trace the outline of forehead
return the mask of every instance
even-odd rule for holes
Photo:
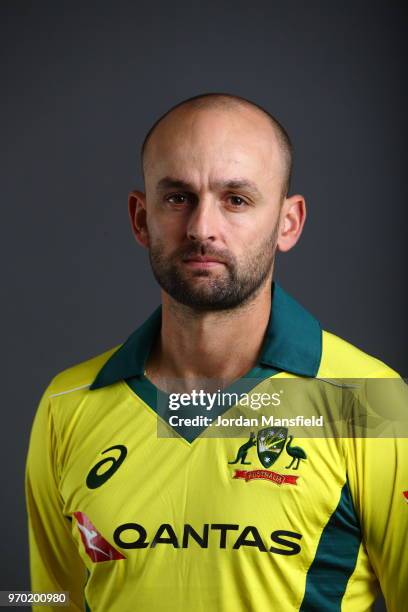
[[[267,117],[259,111],[245,108],[223,109],[179,110],[174,111],[160,122],[153,133],[147,147],[144,164],[146,181],[150,183],[159,179],[166,175],[182,175],[183,179],[200,182],[204,179],[217,180],[219,176],[242,176],[259,181],[275,178],[283,172],[282,156],[273,126]]]

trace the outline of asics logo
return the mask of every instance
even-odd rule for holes
[[[101,452],[101,455],[111,451],[119,451],[119,457],[115,454],[108,456],[97,463],[90,471],[86,479],[86,484],[88,488],[93,489],[98,488],[114,475],[125,459],[128,451],[124,445],[116,445],[108,448]],[[101,474],[101,469],[104,465],[105,469]],[[109,465],[108,469],[105,468]]]

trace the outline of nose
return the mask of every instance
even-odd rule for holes
[[[216,207],[210,198],[202,198],[192,210],[188,221],[187,230],[187,236],[190,240],[195,241],[216,240],[218,232],[218,219]]]

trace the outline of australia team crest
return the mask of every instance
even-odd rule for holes
[[[257,437],[257,452],[259,460],[266,469],[274,464],[281,454],[286,444],[288,433],[288,429],[284,427],[278,427],[276,428],[270,427],[259,430]]]
[[[240,478],[246,481],[257,479],[262,479],[271,481],[277,484],[297,484],[298,477],[291,474],[281,474],[267,469],[275,464],[284,451],[291,459],[290,464],[284,467],[288,469],[298,470],[301,461],[307,460],[307,455],[301,447],[292,445],[293,436],[288,436],[288,429],[285,427],[267,427],[258,431],[257,435],[252,431],[248,441],[241,445],[234,460],[227,462],[231,464],[249,465],[253,462],[247,460],[248,453],[252,448],[256,446],[258,459],[264,469],[246,470],[236,469],[233,478]]]

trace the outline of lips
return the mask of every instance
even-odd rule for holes
[[[207,256],[194,256],[187,258],[183,261],[190,263],[190,262],[205,263],[223,263],[222,261],[213,257]]]
[[[201,270],[215,268],[225,264],[223,262],[215,257],[207,255],[194,255],[184,259],[184,264],[188,266],[189,268]]]

